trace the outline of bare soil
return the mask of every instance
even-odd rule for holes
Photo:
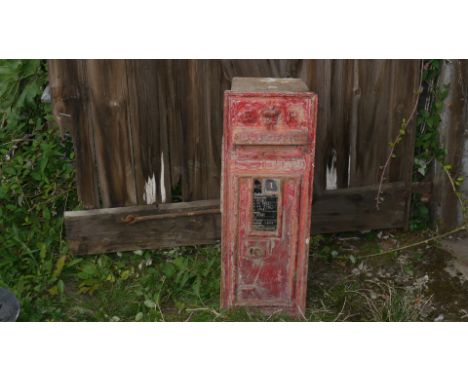
[[[359,235],[351,237],[335,236],[327,245],[333,249],[323,255],[323,243],[318,244],[316,250],[310,254],[309,272],[308,307],[312,319],[359,321],[468,321],[468,281],[460,271],[454,266],[452,254],[435,243],[402,252],[378,256],[367,256],[377,253],[381,250],[396,248],[407,243],[416,242],[422,239],[421,235],[382,232],[375,234]]]

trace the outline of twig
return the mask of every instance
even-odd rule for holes
[[[339,317],[341,316],[343,312],[347,301],[346,296],[345,296],[344,300],[343,305],[340,311],[333,321],[334,322],[338,321]]]
[[[274,315],[280,313],[281,311],[281,309],[278,309],[274,311],[267,317],[267,321],[271,320]]]
[[[450,183],[453,191],[455,195],[456,196],[462,210],[462,213],[465,221],[467,221],[467,216],[466,216],[468,212],[465,207],[464,202],[460,196],[452,177],[448,169],[442,164],[444,163],[440,163],[449,180]]]
[[[304,314],[304,313],[299,305],[297,305],[298,310],[300,314],[304,321],[308,321]]]
[[[165,282],[166,278],[167,277],[163,276],[161,285],[158,292],[156,300],[156,305],[160,313],[163,322],[164,320],[165,322],[165,318],[160,305],[160,298],[161,292]]]
[[[33,141],[34,134],[26,134],[21,138],[14,139],[8,142],[0,144],[3,146],[10,145],[10,144],[19,143],[27,141]],[[1,125],[0,123],[0,127],[4,126],[3,125],[3,121]]]
[[[419,246],[439,239],[467,229],[468,229],[468,222],[462,225],[442,234],[436,235],[422,241],[417,242],[389,250],[360,257],[358,259],[363,259],[373,257],[384,255]]]
[[[416,114],[422,87],[423,75],[424,63],[422,60],[421,65],[420,76],[420,80],[417,93],[417,97],[414,104],[413,108],[407,120],[402,120],[402,125],[396,138],[392,143],[390,152],[382,169],[382,172],[379,181],[379,185],[376,197],[376,209],[379,210],[380,209],[382,190],[383,184],[387,170],[390,165],[392,157],[393,159],[395,149],[402,138],[402,136],[406,134],[407,127],[412,120]]]
[[[185,322],[189,322],[193,314],[193,311],[189,313],[189,315],[185,321]]]
[[[202,307],[198,308],[185,308],[186,312],[192,313],[196,312],[205,311],[209,312],[216,316],[216,318],[222,317],[222,314],[218,312],[213,308],[205,307]]]
[[[462,199],[453,180],[453,178],[448,169],[443,163],[440,163],[441,166],[448,178],[452,189],[462,209],[463,214],[465,223],[462,225],[442,234],[436,235],[422,241],[410,244],[400,247],[382,252],[369,255],[361,257],[359,258],[366,258],[378,256],[392,253],[426,244],[430,242],[450,235],[464,230],[468,230],[468,222],[466,216],[467,213],[466,208]]]

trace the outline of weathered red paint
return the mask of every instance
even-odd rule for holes
[[[317,103],[317,96],[311,92],[262,91],[258,92],[231,91],[225,91],[224,104],[223,167],[222,176],[222,268],[221,307],[226,308],[237,306],[255,307],[267,313],[279,311],[296,316],[302,316],[305,310],[310,223],[314,161]]]

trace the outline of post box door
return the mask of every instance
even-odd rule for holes
[[[298,234],[298,228],[300,184],[301,180],[299,176],[292,177],[285,173],[266,176],[239,177],[239,192],[238,257],[238,264],[235,283],[237,285],[235,300],[236,305],[288,305],[294,296],[295,257]],[[289,217],[286,225],[282,217]]]

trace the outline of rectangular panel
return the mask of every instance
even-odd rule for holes
[[[263,306],[268,305],[291,306],[294,298],[294,281],[299,221],[299,210],[301,177],[289,178],[285,173],[281,177],[275,179],[281,188],[276,191],[263,191],[259,196],[276,197],[278,203],[274,211],[276,227],[274,230],[270,223],[266,228],[257,229],[254,224],[255,219],[255,199],[259,194],[256,189],[256,182],[260,178],[243,177],[239,178],[239,222],[238,226],[237,263],[235,274],[236,305]],[[268,185],[270,178],[265,177],[261,178],[262,185]],[[269,224],[273,213],[273,208],[269,207]],[[284,221],[287,215],[288,221]]]

